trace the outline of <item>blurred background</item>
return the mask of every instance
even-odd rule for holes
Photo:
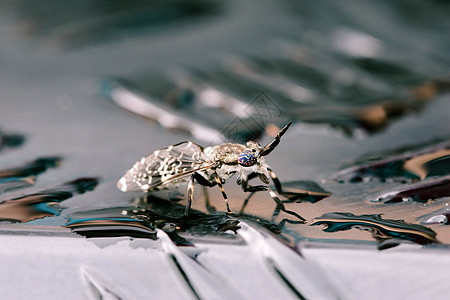
[[[121,225],[122,235],[137,234],[135,220],[144,224],[151,234],[182,215],[185,203],[183,187],[175,193],[162,192],[146,199],[120,192],[116,187],[117,180],[138,160],[154,151],[188,139],[205,147],[219,143],[255,140],[266,145],[289,120],[294,123],[267,160],[285,186],[282,198],[287,208],[298,213],[308,220],[308,225],[295,224],[295,218],[278,211],[270,196],[256,194],[248,201],[233,179],[225,185],[232,211],[293,243],[363,245],[385,250],[401,243],[431,244],[440,249],[450,243],[450,231],[446,228],[450,193],[450,95],[450,3],[446,1],[405,0],[387,1],[271,1],[159,0],[107,1],[1,0],[0,7],[0,215],[4,232],[42,228],[82,228],[71,222],[93,218],[106,227],[125,210],[131,218]],[[186,238],[196,235],[217,235],[215,226],[224,222],[225,203],[216,189],[210,189],[210,203],[206,204],[202,189],[197,187],[193,207],[197,219],[179,234]],[[203,216],[212,215],[206,224]],[[145,213],[132,212],[138,208]]]

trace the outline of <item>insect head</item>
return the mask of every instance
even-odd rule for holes
[[[248,141],[246,147],[239,156],[238,158],[238,162],[241,166],[245,167],[249,167],[254,165],[258,162],[259,154],[262,149],[258,142]]]

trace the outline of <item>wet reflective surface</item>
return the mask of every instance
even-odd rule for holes
[[[440,198],[448,197],[450,194],[450,181],[447,177],[446,179],[441,179],[430,181],[425,182],[420,184],[411,185],[404,189],[398,191],[390,192],[384,195],[373,201],[378,201],[387,204],[403,202],[411,201],[422,202],[422,203]]]
[[[141,31],[149,31],[172,25],[189,24],[189,20],[214,15],[218,5],[210,1],[193,1],[189,2],[176,0],[163,2],[157,1],[141,1],[137,0],[125,4],[120,1],[108,2],[98,0],[94,3],[74,1],[68,1],[62,5],[49,1],[44,7],[31,1],[6,2],[1,5],[4,9],[14,12],[16,17],[14,21],[20,29],[20,33],[32,39],[51,46],[59,50],[68,50],[102,42],[107,42],[116,39],[125,33],[129,35]]]
[[[382,181],[399,181],[408,182],[422,180],[428,177],[447,175],[450,169],[448,166],[449,156],[450,153],[448,148],[450,147],[448,140],[441,141],[438,140],[429,142],[424,145],[417,145],[407,146],[400,149],[395,149],[378,153],[367,154],[364,158],[359,159],[353,166],[340,171],[335,177],[338,181],[345,182],[356,182],[369,181],[375,178]]]
[[[57,167],[61,159],[57,157],[46,157],[44,158],[40,158],[30,162],[28,162],[23,165],[11,168],[7,168],[3,170],[0,170],[0,193],[15,189],[23,188],[34,184],[37,176],[41,173],[45,172],[48,168],[52,168]]]
[[[83,97],[98,97],[95,101],[77,100],[77,92],[63,84],[50,109],[44,105],[36,114],[48,117],[49,123],[30,118],[37,125],[31,131],[26,122],[14,127],[16,118],[4,116],[8,129],[1,134],[0,144],[18,163],[4,163],[0,171],[0,191],[4,193],[27,188],[25,195],[35,195],[39,188],[39,174],[59,165],[60,158],[52,157],[30,160],[28,155],[14,155],[14,147],[25,153],[39,148],[43,152],[49,142],[56,143],[56,152],[70,157],[67,168],[48,174],[55,186],[57,175],[75,173],[83,176],[92,165],[92,175],[106,175],[105,186],[96,198],[101,208],[128,207],[130,198],[115,191],[113,186],[118,174],[127,168],[129,161],[152,151],[186,139],[202,140],[206,146],[226,141],[268,140],[286,120],[293,120],[296,124],[269,159],[284,183],[281,195],[287,207],[307,215],[310,220],[330,211],[346,211],[355,215],[383,213],[407,219],[411,222],[423,215],[439,209],[440,199],[448,196],[449,153],[447,110],[446,98],[449,90],[448,63],[444,55],[443,32],[434,29],[447,26],[445,20],[437,18],[415,20],[422,23],[424,32],[434,32],[433,48],[418,47],[412,33],[404,41],[393,40],[391,34],[402,31],[411,16],[392,3],[392,13],[403,17],[390,19],[390,32],[378,32],[376,27],[355,26],[358,14],[350,13],[352,5],[312,6],[305,4],[290,4],[290,13],[283,12],[292,24],[273,26],[274,33],[281,28],[297,25],[304,28],[302,36],[269,34],[261,40],[255,39],[255,43],[263,44],[262,51],[255,51],[251,46],[239,52],[230,47],[227,54],[213,56],[210,62],[199,63],[191,53],[189,62],[177,64],[162,64],[156,74],[152,68],[143,66],[130,72],[120,72],[111,66],[106,73],[112,75],[86,85]],[[134,24],[139,30],[124,39],[146,34],[145,30],[159,24],[171,24],[174,16],[183,17],[189,25],[194,20],[207,23],[226,14],[221,6],[211,2],[195,3],[186,10],[184,2],[128,4],[107,9],[101,5],[92,10],[80,6],[77,14],[50,23],[45,16],[63,9],[50,4],[34,15],[26,0],[15,4],[3,4],[5,11],[13,12],[12,26],[24,25],[23,36],[42,45],[57,43],[62,54],[66,46],[73,49],[88,47],[94,43],[101,45],[107,40],[99,37],[109,30],[112,37],[128,26],[129,19],[146,20]],[[226,187],[233,197],[231,203],[234,213],[247,214],[274,224],[280,232],[296,233],[294,238],[323,236],[314,229],[296,224],[264,196],[257,194],[252,200],[229,181]],[[214,215],[223,211],[223,202],[214,190],[208,196],[197,190],[196,210]],[[323,13],[335,6],[349,13],[346,18],[338,14],[321,28],[311,17],[310,12]],[[129,123],[136,117],[125,113],[116,106],[157,123],[167,130],[175,129],[174,136],[165,136],[165,131],[144,123]],[[71,121],[57,134],[47,134],[50,122],[67,118]],[[73,206],[72,212],[63,215],[66,219],[78,211],[89,211],[86,199]],[[156,21],[144,14],[151,11],[167,11],[166,17]],[[157,195],[165,199],[180,199],[183,206],[184,189],[180,188],[177,195]],[[87,133],[77,118],[82,115],[90,117],[84,127],[96,128],[95,132]],[[2,107],[13,114],[17,111],[12,101]],[[447,4],[435,4],[432,10],[436,12],[447,9]],[[71,53],[74,60],[83,61],[90,56]],[[72,76],[86,78],[89,74],[75,70]],[[95,26],[89,21],[94,15],[103,26]],[[382,12],[384,8],[373,3],[371,9]],[[406,46],[414,48],[407,55],[401,56]],[[52,79],[56,73],[50,67],[47,77]],[[150,218],[154,218],[152,209],[144,208]],[[176,32],[178,24],[164,30]],[[72,29],[63,30],[65,24],[73,24]],[[85,34],[88,28],[97,28],[89,34]],[[31,142],[23,145],[25,135]],[[420,209],[413,202],[424,203]],[[101,114],[106,108],[111,114]],[[75,124],[79,129],[68,129]]]
[[[355,289],[356,298],[366,294],[384,296],[379,286],[370,286],[371,281],[355,281],[359,269],[372,266],[365,255],[380,253],[379,267],[396,250],[403,256],[391,260],[389,265],[415,255],[403,255],[404,247],[417,247],[424,271],[438,253],[445,260],[450,239],[448,216],[450,162],[449,113],[450,109],[449,8],[448,1],[314,1],[230,1],[222,4],[215,1],[112,1],[44,1],[21,0],[0,2],[0,173],[0,238],[10,238],[11,232],[32,233],[92,242],[82,246],[100,255],[116,248],[130,265],[147,270],[131,258],[154,259],[150,264],[162,272],[151,279],[176,297],[181,294],[195,297],[219,291],[236,298],[245,289],[247,298],[313,295],[302,289],[294,278],[299,270],[289,269],[289,261],[302,260],[295,247],[330,247],[329,260],[320,267],[335,265],[336,281],[347,278],[339,270],[350,270],[345,290]],[[195,186],[192,217],[183,219],[186,202],[186,186],[147,195],[122,193],[115,184],[137,159],[164,147],[189,140],[206,147],[223,142],[257,140],[265,146],[288,120],[294,123],[267,160],[281,182],[281,190],[271,183],[286,208],[306,218],[306,225],[280,210],[268,193],[258,192],[251,196],[240,189],[233,176],[224,185],[232,213],[227,213],[225,202],[218,188]],[[122,267],[111,273],[82,267],[86,289],[97,295],[128,298],[126,286],[118,289]],[[441,278],[433,269],[430,275],[411,278],[417,285],[406,284],[398,289],[430,299],[420,291],[436,291],[424,278]],[[149,282],[139,283],[153,274],[147,272],[126,283],[142,296],[164,297]],[[218,254],[212,259],[194,252],[203,247],[226,252],[229,245],[250,247],[249,253]],[[267,260],[259,243],[293,250],[286,265],[274,249]],[[256,283],[275,290],[256,290],[245,279],[250,269],[267,276]],[[335,259],[343,248],[350,250],[346,261]],[[205,275],[204,265],[214,271],[214,280]],[[97,249],[100,241],[112,241],[111,246]],[[393,283],[388,271],[377,277]],[[33,243],[48,243],[38,235]],[[356,269],[347,269],[354,262],[362,263]],[[120,260],[97,266],[120,265]],[[124,240],[138,246],[123,247]],[[148,255],[149,248],[163,251]],[[11,245],[25,245],[12,238]],[[249,263],[237,266],[234,259]],[[250,184],[263,184],[257,177]],[[173,273],[179,281],[164,276]],[[34,263],[20,257],[19,262]],[[176,251],[188,251],[186,257]]]
[[[316,219],[312,226],[326,224],[324,231],[329,232],[344,231],[354,228],[371,232],[373,237],[378,241],[378,249],[385,249],[395,246],[401,240],[414,242],[420,244],[440,243],[436,239],[436,233],[432,230],[424,226],[406,223],[402,220],[390,220],[382,219],[381,215],[366,215],[356,216],[350,213],[328,213]]]
[[[72,215],[65,226],[78,234],[88,237],[126,236],[156,239],[156,230],[160,229],[167,233],[177,245],[192,245],[178,235],[194,237],[217,238],[226,241],[231,241],[237,238],[236,234],[241,227],[240,222],[250,222],[258,225],[288,242],[294,238],[281,232],[288,219],[284,219],[280,223],[276,223],[243,213],[230,213],[220,212],[209,214],[195,210],[191,212],[188,219],[183,217],[185,207],[168,200],[152,196],[133,199],[134,206],[78,212]],[[290,221],[294,224],[301,223],[297,221]]]
[[[13,134],[14,135],[9,134],[5,134],[0,131],[0,150],[2,150],[6,148],[13,148],[21,146],[24,142],[25,138],[21,135]]]
[[[441,224],[448,225],[448,219],[450,215],[450,209],[447,207],[444,208],[436,211],[425,215],[418,218],[418,222],[419,221],[423,224]]]
[[[95,188],[98,182],[97,178],[81,178],[73,181],[67,182],[59,186],[50,189],[44,190],[34,193],[28,194],[10,199],[2,199],[0,203],[0,221],[6,221],[14,223],[19,222],[23,223],[50,216],[59,215],[62,208],[57,204],[72,197],[77,194],[82,194]]]

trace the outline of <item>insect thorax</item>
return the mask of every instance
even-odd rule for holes
[[[209,157],[213,162],[219,162],[223,164],[230,165],[237,165],[239,156],[246,147],[243,145],[231,143],[220,144],[212,147],[207,147],[204,151]]]
[[[242,167],[238,162],[239,155],[247,148],[244,145],[231,143],[226,143],[210,147],[204,148],[204,153],[209,157],[211,161],[220,163],[220,167],[214,170],[215,171],[210,170],[204,173],[209,175],[213,172],[216,172],[221,178],[225,180],[232,176],[233,174],[238,173],[240,178],[242,176],[246,177],[252,173],[261,173],[261,162],[263,165],[263,158],[259,158],[257,163],[250,167]]]

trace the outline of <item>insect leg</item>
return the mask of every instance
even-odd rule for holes
[[[228,214],[229,213],[231,213],[231,210],[229,206],[227,196],[224,190],[220,177],[219,177],[216,172],[214,175],[214,178],[221,191],[223,197],[225,200]]]
[[[203,190],[205,198],[205,202],[206,208],[209,213],[212,213],[216,211],[216,210],[210,203],[209,195],[208,191],[206,187],[212,187],[216,185],[216,182],[211,182],[204,177],[200,174],[198,173],[194,173],[195,178],[198,183],[203,186]]]
[[[298,218],[299,219],[304,223],[306,223],[306,219],[305,219],[295,212],[286,209],[284,205],[278,197],[275,192],[274,192],[269,188],[271,187],[261,185],[253,186],[248,186],[248,182],[246,178],[242,180],[242,187],[245,192],[267,191],[268,191],[271,197],[276,203],[278,208],[282,211],[288,214],[290,214]]]
[[[204,185],[203,187],[203,191],[205,198],[205,204],[206,208],[209,213],[213,213],[216,212],[216,208],[215,207],[211,205],[208,191],[206,187]]]
[[[239,213],[242,214],[243,214],[244,211],[250,199],[255,193],[256,192],[251,192],[249,196],[245,199]]]
[[[252,190],[255,188],[252,186],[248,186],[248,181],[252,179],[257,177],[257,173],[251,173],[245,178],[246,177],[241,178],[238,180],[238,184],[241,184],[242,188],[244,192],[250,192],[250,195],[245,199],[241,208],[240,211],[241,215],[243,213],[251,197],[255,194],[256,190]],[[264,189],[266,188],[262,189],[260,190],[266,190]]]
[[[187,193],[188,199],[184,215],[187,219],[190,211],[193,198],[194,185],[195,175],[197,173],[193,173],[195,174],[192,174],[188,183],[187,189]]]
[[[194,184],[194,180],[204,187],[205,196],[206,200],[206,206],[209,212],[210,211],[215,211],[210,207],[209,203],[209,199],[207,191],[205,187],[212,187],[216,185],[215,181],[214,183],[209,181],[200,174],[196,172],[191,175],[191,176],[190,180],[188,184],[187,192],[188,196],[188,202],[186,207],[185,216],[187,217],[189,213],[191,205],[193,198]]]
[[[306,223],[306,219],[305,219],[295,212],[293,211],[287,210],[284,205],[278,197],[275,192],[274,192],[268,187],[267,186],[267,190],[272,198],[277,204],[277,206],[280,210],[284,212],[292,215],[296,217],[302,221],[304,223]]]
[[[193,174],[193,175],[196,181],[201,185],[207,187],[214,187],[216,184],[216,182],[211,182],[204,177],[200,174],[197,172]]]
[[[252,186],[248,185],[248,181],[250,177],[248,178],[241,178],[241,185],[244,192],[254,192],[261,191],[265,191],[269,188],[267,186],[261,185]]]
[[[267,167],[267,169],[272,180],[278,193],[281,194],[283,193],[282,188],[281,182],[280,181],[275,173],[270,167]]]
[[[266,168],[273,182],[278,193],[279,194],[283,195],[282,187],[281,183],[274,171],[268,166],[266,164]],[[273,212],[273,217],[275,217],[279,215],[280,211],[280,209],[278,205]]]

